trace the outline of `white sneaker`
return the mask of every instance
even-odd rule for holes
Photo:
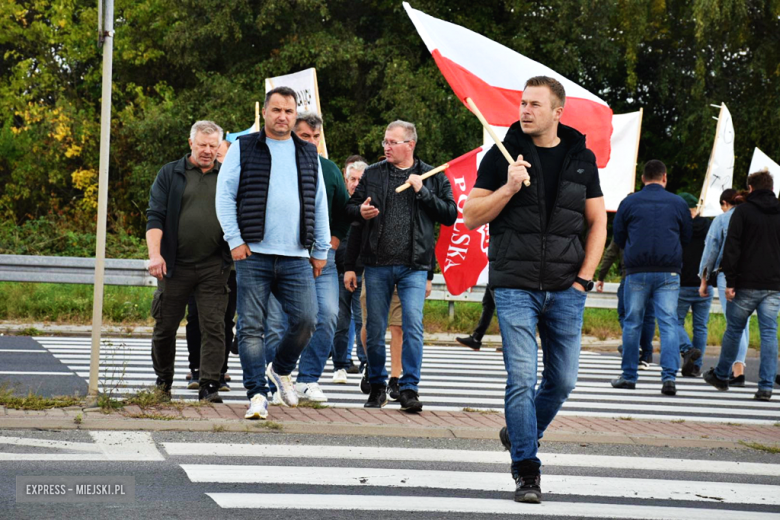
[[[284,406],[279,392],[274,392],[272,395],[271,404],[270,402],[271,405],[280,406]]]
[[[281,376],[274,372],[272,363],[267,366],[266,374],[267,378],[277,387],[277,391],[280,395],[283,406],[297,407],[298,403],[298,398],[290,376],[291,375]]]
[[[316,402],[327,402],[327,398],[321,389],[318,383],[295,383],[295,389],[298,399]]]
[[[252,397],[248,410],[245,414],[245,419],[253,420],[262,419],[266,419],[268,415],[268,403],[266,397],[261,394],[257,394]]]
[[[336,384],[347,384],[348,382],[347,373],[345,369],[340,369],[335,371],[333,375],[332,382]]]
[[[640,370],[649,370],[650,368],[650,363],[649,363],[646,361],[640,361],[637,368]]]

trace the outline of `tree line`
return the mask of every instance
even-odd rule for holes
[[[143,235],[149,188],[160,166],[187,153],[188,128],[198,119],[213,119],[227,131],[242,131],[254,122],[254,103],[263,99],[265,78],[316,67],[330,155],[338,164],[355,152],[373,161],[382,153],[380,144],[386,123],[399,118],[418,123],[418,154],[427,162],[437,165],[481,145],[482,127],[452,93],[398,0],[116,0],[116,13],[109,203],[111,233],[130,240],[130,250]],[[735,186],[743,186],[755,145],[778,161],[780,154],[780,0],[587,0],[505,1],[418,0],[411,5],[431,15],[470,28],[548,66],[605,99],[617,114],[645,108],[638,161],[660,158],[670,167],[670,189],[700,192],[715,132],[713,104],[727,103],[733,117],[736,134]],[[67,228],[72,234],[93,233],[96,209],[102,55],[97,43],[97,9],[95,0],[16,0],[0,4],[0,236],[17,232],[17,246],[27,239],[19,229]],[[68,240],[52,240],[51,255],[68,246]]]

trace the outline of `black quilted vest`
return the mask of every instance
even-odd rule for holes
[[[559,188],[549,220],[545,222],[546,206],[540,160],[531,139],[522,132],[519,123],[515,123],[508,131],[504,144],[513,158],[520,154],[533,166],[528,169],[532,186],[523,188],[513,196],[498,216],[490,223],[489,266],[489,284],[493,287],[500,287],[550,291],[565,290],[573,284],[584,259],[584,247],[586,187],[598,173],[594,154],[585,147],[585,136],[573,128],[559,124],[558,133],[568,144],[568,151],[559,175]],[[494,146],[480,167],[492,167],[506,178],[507,162]]]
[[[237,209],[238,223],[242,238],[247,244],[261,242],[264,237],[266,207],[271,171],[271,154],[266,142],[265,130],[239,137],[241,169],[237,198]],[[295,144],[300,206],[300,233],[301,243],[304,248],[310,249],[314,242],[315,214],[315,198],[318,180],[319,162],[316,147],[292,133],[292,138]]]

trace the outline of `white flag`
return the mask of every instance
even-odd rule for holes
[[[763,170],[767,170],[772,175],[774,187],[774,192],[777,197],[780,193],[780,166],[759,149],[756,147],[753,155],[748,173],[754,173]]]
[[[318,89],[316,71],[313,67],[291,74],[265,79],[265,86],[266,92],[279,87],[288,87],[294,90],[298,98],[298,112],[308,112],[316,114],[322,117]],[[324,134],[324,129],[318,150],[319,154],[326,158],[328,157]]]
[[[723,191],[732,187],[734,164],[734,140],[735,134],[732,119],[726,105],[722,104],[719,116],[714,144],[707,171],[700,201],[702,205],[700,215],[707,217],[713,217],[722,214],[719,199]]]

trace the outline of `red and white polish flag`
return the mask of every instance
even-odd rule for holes
[[[432,17],[410,7],[405,1],[404,6],[414,25],[455,94],[465,103],[465,98],[470,97],[492,126],[508,127],[519,119],[519,108],[523,89],[527,80],[532,77],[542,75],[553,77],[562,83],[566,91],[566,103],[561,122],[578,130],[586,135],[587,146],[595,153],[599,167],[607,166],[610,156],[610,140],[612,132],[612,111],[605,101],[549,68],[502,45],[466,28]]]
[[[476,181],[478,153],[482,151],[482,146],[448,162],[449,167],[444,171],[452,186],[454,200],[456,201],[458,214],[454,226],[441,226],[439,239],[435,249],[436,257],[443,274],[449,294],[458,295],[476,285],[480,274],[488,264],[487,253],[489,242],[488,224],[471,231],[466,228],[463,219],[463,207]]]

